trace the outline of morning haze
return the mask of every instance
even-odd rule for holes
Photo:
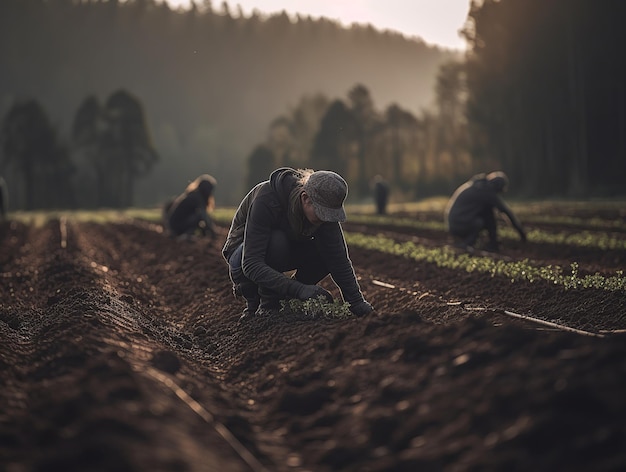
[[[431,106],[434,99],[434,85],[439,67],[459,53],[443,50],[392,32],[380,32],[365,26],[346,28],[333,21],[283,15],[245,17],[227,4],[212,9],[209,2],[184,12],[151,0],[79,2],[60,0],[3,0],[0,4],[0,63],[4,72],[0,76],[0,112],[3,117],[18,100],[38,100],[61,139],[69,141],[76,112],[89,96],[103,103],[119,89],[133,95],[142,105],[148,130],[159,159],[153,169],[136,182],[133,205],[154,205],[177,193],[197,175],[209,172],[219,180],[217,197],[220,204],[234,204],[242,196],[247,160],[255,145],[265,140],[271,122],[297,105],[303,97],[322,95],[329,101],[344,97],[359,83],[368,89],[376,108],[382,110],[395,103],[414,113]],[[15,205],[24,197],[9,185]]]

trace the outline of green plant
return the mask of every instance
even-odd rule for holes
[[[347,319],[355,316],[350,311],[347,303],[335,299],[333,302],[329,302],[321,295],[316,298],[305,300],[292,299],[286,300],[281,300],[281,304],[280,313],[288,315],[298,315],[313,319]]]

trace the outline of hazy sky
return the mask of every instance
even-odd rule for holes
[[[315,18],[322,16],[337,20],[348,27],[351,23],[370,23],[378,29],[390,29],[408,36],[419,36],[427,42],[449,48],[464,49],[465,43],[458,33],[465,21],[469,8],[470,0],[226,0],[232,10],[239,4],[247,16],[255,9],[263,13],[276,13],[284,10],[289,14],[301,13],[310,15]],[[171,6],[188,6],[191,0],[167,0]],[[223,0],[212,0],[213,8],[220,8]],[[197,5],[202,5],[202,0],[196,0]]]

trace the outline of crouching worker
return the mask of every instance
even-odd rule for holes
[[[228,264],[234,292],[245,297],[246,305],[241,321],[256,315],[266,315],[280,308],[280,300],[293,298],[305,300],[322,296],[330,302],[333,296],[317,283],[330,274],[352,312],[357,316],[364,316],[374,309],[364,298],[354,272],[340,223],[347,219],[343,204],[348,192],[347,182],[335,172],[295,169],[284,167],[273,171],[268,180],[258,184],[244,197],[234,216],[222,253]],[[284,272],[297,271],[289,278]]]
[[[213,240],[216,236],[215,226],[210,214],[215,207],[214,192],[216,181],[213,177],[207,174],[202,174],[188,185],[184,192],[172,201],[167,203],[164,207],[163,223],[165,228],[172,237],[191,236],[198,234],[204,236],[209,235]]]
[[[521,224],[512,211],[501,198],[500,194],[504,192],[508,185],[508,178],[504,172],[498,171],[487,174],[478,174],[455,190],[445,209],[445,218],[449,232],[455,238],[455,245],[471,252],[474,248],[481,232],[486,230],[488,237],[488,242],[483,249],[496,253],[499,249],[499,243],[497,235],[497,226],[494,211],[497,210],[505,214],[519,234],[522,242],[526,242],[526,234]]]

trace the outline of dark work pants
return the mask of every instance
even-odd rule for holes
[[[171,229],[173,234],[178,235],[186,234],[190,235],[195,233],[194,232],[199,229],[202,229],[201,224],[203,220],[206,224],[206,217],[200,212],[194,212],[185,218],[181,220],[175,221],[170,220],[169,225]]]
[[[467,225],[459,226],[452,223],[450,225],[450,233],[454,236],[461,239],[465,245],[474,246],[477,241],[481,231],[486,230],[488,234],[489,243],[493,245],[497,245],[497,229],[495,217],[493,210],[489,208],[490,209],[485,210],[477,217]]]
[[[273,230],[271,235],[266,254],[266,264],[280,272],[296,271],[294,278],[301,283],[309,285],[316,284],[328,275],[329,271],[324,262],[314,240],[298,241],[291,241],[283,231]],[[244,276],[242,268],[243,243],[233,253],[229,259],[229,273],[235,287],[247,300],[249,305],[254,303],[257,293],[262,307],[278,308],[280,295],[268,287],[259,287]]]

